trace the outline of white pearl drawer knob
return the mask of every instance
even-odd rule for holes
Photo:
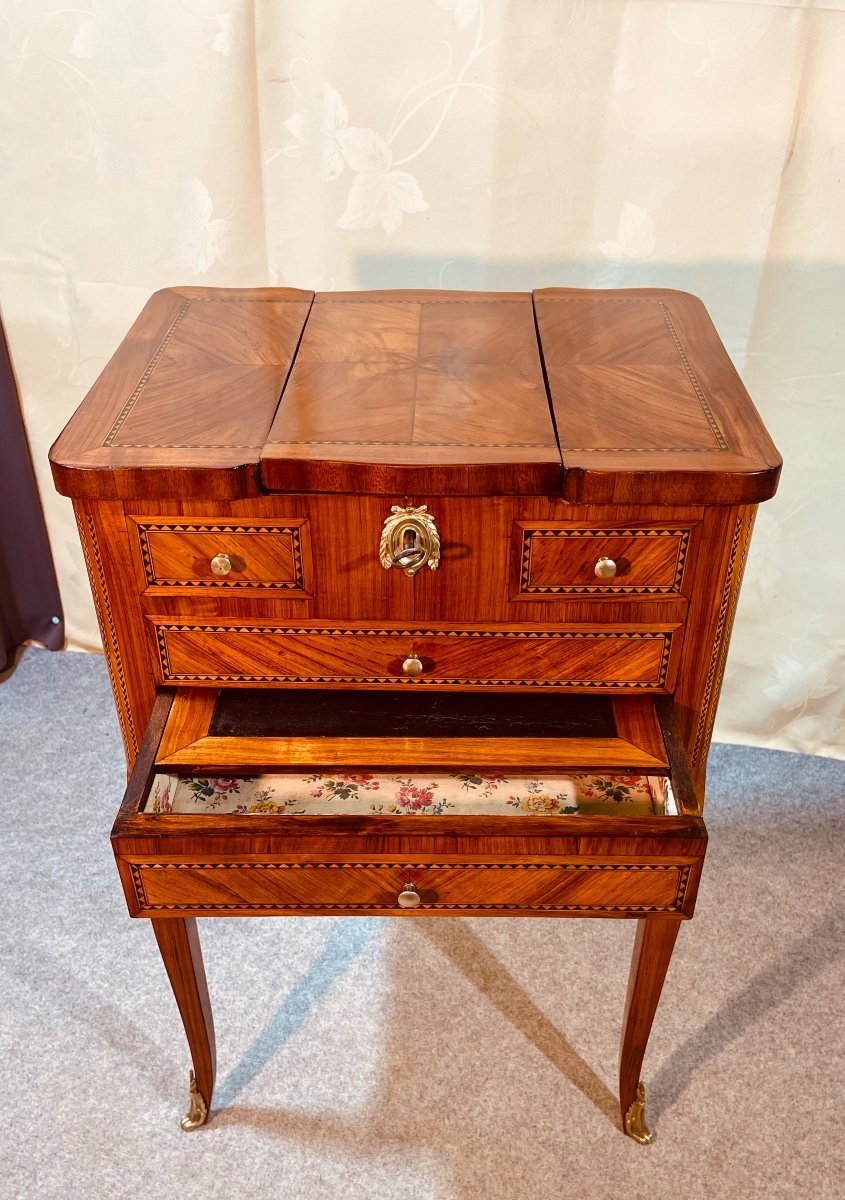
[[[617,573],[617,565],[614,560],[608,557],[600,557],[595,565],[594,572],[597,578],[602,579],[609,579],[614,577]]]
[[[424,669],[423,664],[417,655],[412,654],[403,661],[402,670],[406,676],[413,677],[420,675]]]
[[[413,883],[407,882],[398,896],[398,903],[400,907],[407,908],[417,908],[421,903],[421,898]]]
[[[226,576],[232,571],[232,563],[228,554],[224,553],[220,553],[211,559],[210,564],[212,571],[219,576]]]

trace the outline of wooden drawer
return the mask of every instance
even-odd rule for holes
[[[310,592],[310,551],[307,520],[293,519],[279,522],[231,521],[216,519],[169,519],[155,520],[135,517],[129,522],[135,529],[134,551],[145,591],[160,592],[188,589],[201,592],[206,589],[245,591],[305,596]]]
[[[185,707],[195,708],[189,695],[160,694],[112,836],[128,905],[133,916],[379,913],[639,916],[646,914],[691,916],[707,839],[683,754],[680,750],[671,700],[560,697],[568,703],[554,718],[562,747],[557,761],[590,762],[602,756],[609,771],[618,761],[641,762],[651,778],[641,781],[656,797],[661,776],[671,779],[672,802],[645,803],[610,794],[622,784],[630,791],[638,783],[631,775],[611,776],[598,814],[580,809],[600,780],[589,775],[569,777],[576,786],[574,807],[555,807],[550,797],[568,781],[551,772],[542,782],[547,803],[537,806],[511,802],[526,789],[532,794],[548,731],[529,703],[517,739],[512,715],[493,705],[484,738],[464,726],[465,751],[479,773],[493,761],[519,761],[529,780],[496,771],[486,776],[496,787],[484,791],[484,776],[468,778],[461,772],[427,784],[431,790],[451,788],[454,803],[413,805],[405,810],[368,802],[379,782],[385,795],[431,777],[421,764],[450,760],[435,744],[454,740],[450,725],[466,720],[462,696],[443,697],[444,710],[414,709],[403,691],[396,705],[407,708],[418,729],[419,743],[412,753],[400,729],[388,733],[374,751],[370,730],[351,722],[346,746],[360,736],[365,745],[350,761],[406,762],[400,777],[381,766],[375,774],[297,773],[263,776],[260,765],[269,755],[256,744],[262,737],[275,745],[277,729],[302,728],[302,714],[280,708],[268,724],[256,723],[258,708],[247,698],[239,717],[236,695],[223,691],[215,702],[222,719],[217,748],[202,739],[193,747],[206,762],[257,764],[246,779],[220,778],[238,772],[190,770],[187,781],[172,776],[173,746],[186,731]],[[242,803],[248,788],[280,802]],[[283,797],[294,793],[310,802],[289,807]],[[497,757],[491,748],[497,740],[511,747]],[[581,701],[587,706],[583,720],[571,707]],[[363,782],[364,792],[349,792],[349,781]],[[513,696],[514,711],[533,698]],[[213,735],[216,722],[206,714],[206,725]],[[607,720],[617,728],[609,738]],[[235,744],[244,734],[244,752]]]
[[[325,685],[409,686],[547,688],[658,691],[670,688],[673,641],[678,628],[653,628],[649,626],[565,628],[559,626],[497,629],[470,627],[439,629],[392,626],[327,626],[182,622],[153,617],[155,666],[162,683],[286,684]],[[422,673],[411,679],[404,674],[403,662],[414,654],[422,661]]]
[[[690,539],[690,527],[593,528],[548,522],[516,523],[514,537],[518,583],[515,598],[538,599],[570,595],[596,595],[668,596],[680,594]],[[596,568],[601,559],[613,564],[616,573],[610,578],[598,578]]]
[[[657,862],[586,862],[576,859],[568,861],[415,863],[411,861],[303,862],[217,860],[211,863],[143,859],[127,862],[135,901],[134,916],[173,913],[247,915],[251,913],[273,914],[406,913],[491,912],[590,915],[682,913],[692,864]],[[419,895],[418,907],[406,910],[397,899],[409,881]]]
[[[664,774],[669,764],[652,698],[645,696],[447,692],[409,688],[387,691],[378,690],[181,688],[176,690],[157,752],[158,766],[170,772],[213,776],[252,775],[256,770],[285,771],[325,768],[394,770],[399,773],[462,768],[474,763],[500,774],[530,761],[532,774],[617,770],[626,775]]]

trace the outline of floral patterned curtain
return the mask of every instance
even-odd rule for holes
[[[51,0],[7,1],[0,13],[2,73],[0,291],[74,645],[95,648],[98,638],[68,503],[53,495],[45,465],[47,448],[154,288],[180,282],[227,286],[285,284],[317,289],[392,287],[674,286],[701,294],[786,460],[780,494],[759,512],[716,733],[721,738],[831,754],[842,754],[843,585],[841,468],[845,225],[843,221],[845,0],[400,0],[81,0],[70,8]]]

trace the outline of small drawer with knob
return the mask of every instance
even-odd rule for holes
[[[135,553],[144,591],[152,594],[230,590],[303,597],[311,594],[311,560],[307,520],[300,518],[270,522],[187,519],[153,519],[136,517],[129,519],[136,529]]]
[[[514,531],[516,590],[513,598],[541,600],[567,596],[628,595],[641,598],[674,596],[681,593],[692,527],[658,526],[607,528],[577,526],[556,522],[517,523]]]

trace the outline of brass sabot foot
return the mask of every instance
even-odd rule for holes
[[[645,1101],[645,1083],[640,1082],[637,1089],[637,1095],[627,1111],[624,1123],[626,1134],[640,1144],[647,1145],[653,1143],[654,1137],[646,1122]]]
[[[199,1128],[206,1123],[208,1116],[208,1107],[197,1085],[194,1071],[191,1069],[189,1077],[190,1108],[187,1114],[180,1119],[180,1127],[184,1132],[189,1132]]]

